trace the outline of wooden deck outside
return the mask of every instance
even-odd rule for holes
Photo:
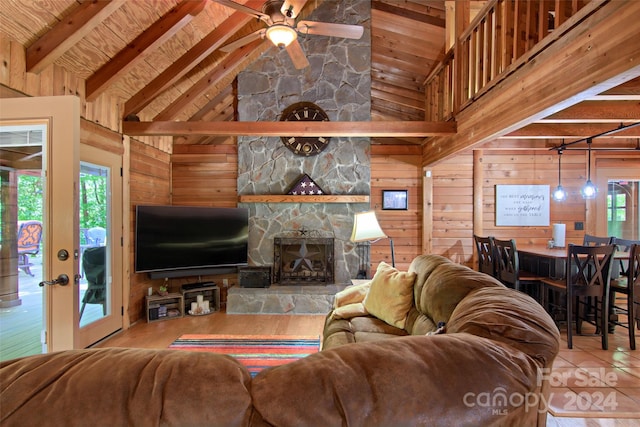
[[[22,301],[21,305],[7,308],[0,308],[0,361],[12,359],[17,357],[42,353],[41,334],[43,329],[42,290],[38,285],[42,278],[42,269],[41,256],[31,257],[33,264],[32,268],[33,278],[22,271],[19,272],[19,296]],[[80,325],[85,325],[102,317],[102,306],[98,304],[87,304]],[[86,291],[87,285],[86,280],[81,280],[80,289],[82,300],[82,293]]]

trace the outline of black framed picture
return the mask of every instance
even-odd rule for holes
[[[408,190],[383,190],[382,205],[382,210],[408,210]]]

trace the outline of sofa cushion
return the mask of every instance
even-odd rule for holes
[[[384,262],[381,262],[371,282],[370,288],[364,300],[364,306],[368,312],[389,324],[399,328],[404,328],[407,315],[409,310],[413,304],[413,287],[416,273],[402,272]]]
[[[248,425],[252,416],[252,405],[249,389],[251,378],[247,369],[233,358],[217,354],[170,350],[105,348],[99,349],[72,350],[17,359],[0,364],[0,426],[43,426],[47,425],[82,426],[123,426],[127,425],[146,426],[237,426]]]
[[[443,262],[435,258],[433,264],[438,264],[431,271],[429,275],[420,274],[420,278],[424,277],[423,281],[416,281],[415,294],[416,308],[431,319],[436,326],[440,322],[447,323],[457,304],[472,290],[484,287],[493,287],[506,288],[498,280],[486,274],[478,272],[462,265],[451,262]],[[425,256],[425,258],[432,258],[438,256]]]
[[[427,316],[421,313],[414,307],[412,307],[409,312],[407,318],[405,326],[405,330],[409,333],[413,335],[424,335],[437,329],[437,325]]]
[[[337,308],[346,305],[354,303],[359,303],[363,301],[370,287],[371,281],[357,285],[349,286],[341,291],[335,294],[334,301],[334,307]]]
[[[393,326],[374,316],[362,316],[358,317],[355,317],[350,320],[351,327],[354,333],[359,332],[367,332],[388,334],[393,336],[406,335],[407,333],[404,329]]]
[[[295,362],[261,371],[252,381],[251,392],[255,408],[266,422],[275,426],[385,426],[394,426],[461,425],[475,426],[536,425],[537,407],[527,407],[528,401],[513,399],[500,400],[500,405],[487,405],[486,396],[509,395],[527,396],[538,391],[537,364],[525,354],[502,343],[466,334],[445,334],[432,336],[409,336],[340,346],[314,354]]]
[[[463,332],[487,338],[510,345],[522,351],[538,361],[543,366],[550,366],[559,350],[559,332],[553,320],[546,312],[543,307],[528,295],[510,288],[482,288],[469,293],[456,307],[447,325],[447,333]]]

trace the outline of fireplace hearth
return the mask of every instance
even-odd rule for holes
[[[281,285],[317,285],[334,283],[334,238],[276,237],[274,241],[274,282]]]

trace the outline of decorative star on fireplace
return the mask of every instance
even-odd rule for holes
[[[287,194],[292,195],[319,195],[326,194],[309,176],[305,172],[291,188]]]
[[[320,252],[309,252],[307,247],[306,242],[303,241],[297,254],[300,258],[295,259],[292,271],[295,272],[302,266],[306,266],[310,271],[313,271],[313,264],[310,258],[318,254]]]

